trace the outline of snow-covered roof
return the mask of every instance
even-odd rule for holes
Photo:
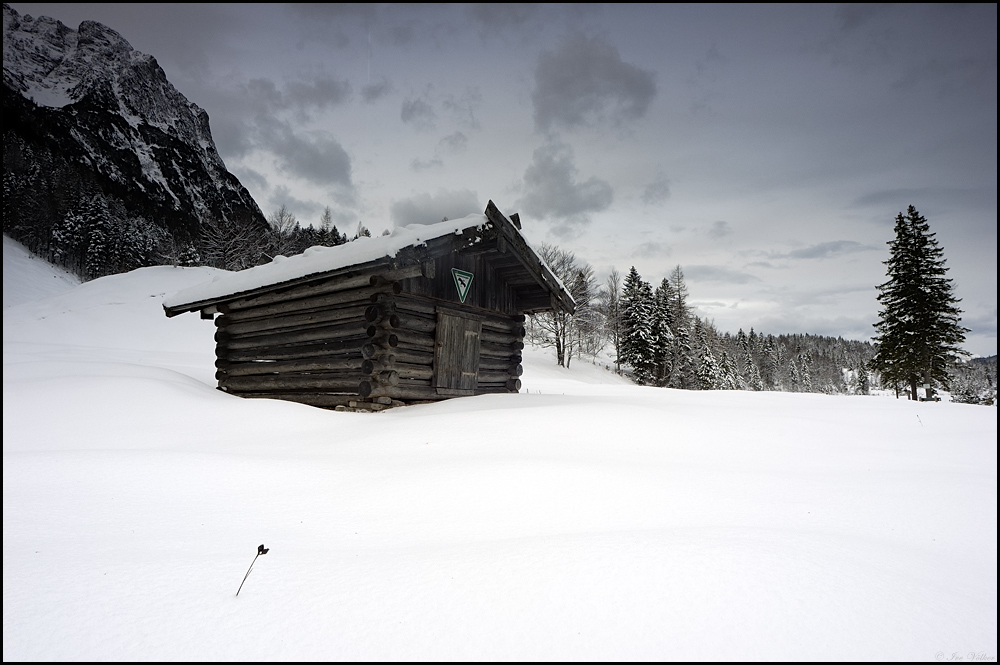
[[[167,296],[163,302],[165,308],[177,308],[185,305],[229,297],[266,287],[304,279],[312,275],[320,275],[343,268],[372,262],[384,258],[393,258],[404,248],[423,245],[429,240],[452,234],[461,235],[466,229],[482,227],[488,220],[484,214],[473,214],[463,218],[426,225],[413,225],[397,228],[388,235],[370,238],[362,237],[342,245],[331,247],[313,247],[300,254],[291,257],[277,256],[270,263],[237,272],[220,274],[210,281]]]

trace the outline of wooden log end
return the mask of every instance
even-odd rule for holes
[[[401,293],[401,284],[397,281],[387,279],[381,275],[372,275],[369,280],[370,285],[374,287],[387,287],[395,294]]]

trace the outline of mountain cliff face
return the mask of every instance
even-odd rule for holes
[[[4,230],[37,251],[71,263],[66,257],[75,257],[82,267],[89,249],[87,230],[102,215],[105,237],[112,226],[127,235],[130,224],[143,237],[147,250],[152,242],[173,247],[196,244],[203,222],[213,220],[265,228],[266,223],[259,208],[237,178],[228,172],[212,140],[207,113],[175,90],[153,57],[136,51],[117,32],[97,22],[84,21],[76,31],[51,18],[23,16],[4,3],[3,14]]]

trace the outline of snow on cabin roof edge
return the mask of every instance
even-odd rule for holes
[[[364,237],[333,247],[316,246],[291,257],[278,256],[269,263],[243,270],[217,276],[209,281],[167,296],[163,301],[164,308],[175,309],[208,301],[234,297],[258,289],[277,285],[384,258],[393,258],[404,248],[422,245],[427,241],[453,233],[460,234],[467,229],[485,225],[488,220],[484,214],[473,214],[466,217],[427,225],[411,225],[394,229],[389,235],[370,238]]]

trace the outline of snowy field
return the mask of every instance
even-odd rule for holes
[[[946,403],[915,403],[887,398],[739,392],[690,392],[638,387],[586,362],[561,371],[543,351],[526,352],[522,394],[473,397],[373,414],[337,413],[289,403],[234,398],[214,390],[214,327],[194,314],[167,320],[160,309],[163,296],[211,278],[212,269],[150,268],[78,285],[5,239],[3,335],[3,660],[356,659],[727,659],[888,660],[997,659],[997,415],[993,408]],[[236,598],[237,589],[261,542],[268,546]]]

